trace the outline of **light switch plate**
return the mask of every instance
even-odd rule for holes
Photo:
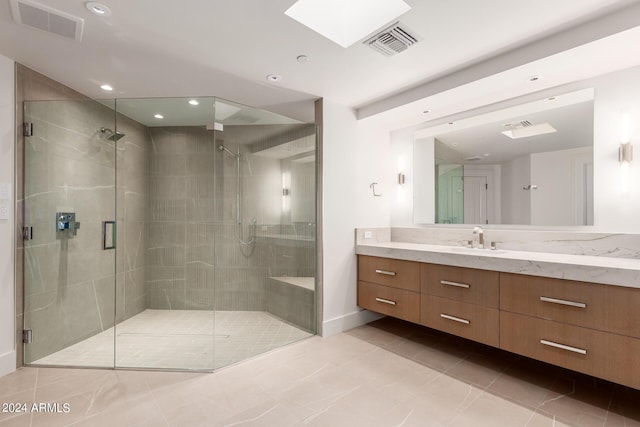
[[[0,220],[8,220],[9,218],[9,205],[8,200],[0,200]]]
[[[0,182],[0,200],[10,200],[11,196],[11,184],[6,182],[2,182],[1,184]]]
[[[372,231],[364,231],[364,238],[367,239],[371,239],[372,237]]]

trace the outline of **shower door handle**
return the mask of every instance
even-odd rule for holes
[[[116,221],[103,221],[103,225],[102,229],[103,233],[103,250],[108,250],[116,248]]]

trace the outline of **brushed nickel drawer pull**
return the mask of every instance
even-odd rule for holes
[[[470,286],[469,284],[461,283],[445,280],[440,280],[440,282],[442,285],[446,285],[451,286],[463,288],[470,288]]]
[[[586,304],[584,303],[570,301],[566,300],[558,299],[542,296],[540,298],[541,301],[546,302],[575,307],[582,308],[586,308]]]
[[[552,347],[561,349],[580,354],[585,355],[587,354],[587,350],[569,346],[542,339],[540,342],[541,344]]]
[[[377,297],[374,299],[378,302],[379,302],[391,305],[396,305],[396,302],[394,301],[382,298]]]
[[[470,324],[470,321],[465,319],[460,318],[453,316],[445,314],[440,314],[440,317],[451,320],[457,322],[465,324]]]
[[[396,272],[383,270],[377,269],[375,271],[376,273],[391,276],[395,276],[396,274]]]

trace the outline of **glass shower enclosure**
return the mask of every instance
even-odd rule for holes
[[[24,222],[32,231],[30,240],[25,241],[25,327],[31,338],[24,346],[25,365],[210,371],[312,335],[316,332],[316,181],[316,126],[269,112],[210,97],[187,98],[24,102],[25,116],[32,132],[25,140],[25,169]]]

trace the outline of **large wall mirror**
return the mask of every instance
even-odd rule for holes
[[[506,224],[556,226],[580,226],[593,224],[593,157],[594,89],[584,89],[519,105],[450,123],[446,123],[418,131],[414,144],[414,222],[444,224]]]

